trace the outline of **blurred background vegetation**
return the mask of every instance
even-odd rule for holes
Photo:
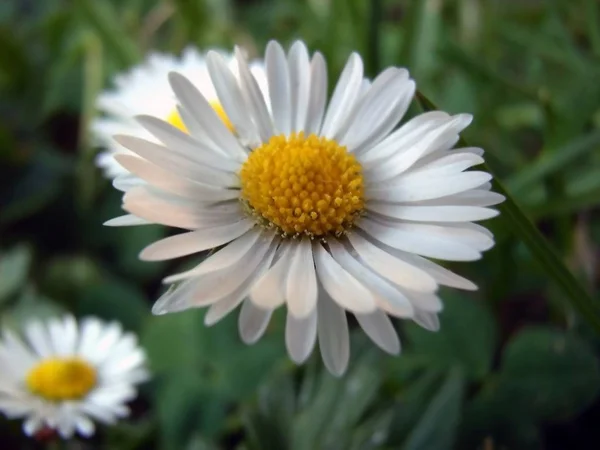
[[[121,321],[125,327],[139,333],[155,376],[133,404],[131,420],[103,429],[91,440],[64,444],[71,449],[353,449],[598,449],[600,410],[600,338],[575,312],[557,285],[515,233],[505,216],[489,222],[498,244],[481,262],[453,267],[481,286],[474,295],[445,290],[441,332],[434,334],[407,323],[399,323],[404,353],[398,358],[387,357],[356,333],[349,373],[339,381],[324,372],[317,353],[305,368],[295,368],[285,355],[281,314],[258,345],[246,348],[237,337],[235,316],[208,330],[202,325],[202,310],[151,318],[148,309],[160,290],[160,279],[178,264],[138,262],[138,250],[169,231],[156,226],[117,229],[102,227],[104,221],[120,214],[120,197],[94,166],[94,153],[86,129],[94,112],[94,99],[116,73],[137,63],[151,49],[177,53],[190,43],[202,48],[244,45],[255,57],[271,37],[287,43],[298,37],[327,56],[331,74],[337,74],[352,49],[362,53],[370,77],[386,65],[408,66],[421,91],[445,111],[474,113],[475,122],[464,135],[470,144],[483,147],[492,168],[587,291],[598,302],[600,223],[600,5],[593,0],[2,0],[0,8],[0,326],[16,326],[28,317],[44,317],[66,311]],[[23,438],[19,422],[0,419],[1,448],[42,448],[44,444]]]

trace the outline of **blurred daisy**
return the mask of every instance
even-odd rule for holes
[[[79,325],[73,317],[68,316],[61,319],[51,319],[45,323],[34,321],[26,325],[24,331],[25,343],[5,328],[0,343],[0,411],[9,418],[25,418],[23,425],[24,432],[30,436],[46,428],[55,429],[65,439],[77,432],[84,436],[93,435],[95,427],[91,419],[108,424],[114,423],[118,418],[127,416],[129,412],[125,403],[136,396],[135,385],[147,379],[144,351],[138,346],[135,335],[124,332],[118,323],[106,324],[95,318],[86,318]]]
[[[287,55],[278,43],[270,42],[265,57],[269,99],[265,99],[242,54],[236,50],[240,79],[230,71],[226,60],[214,51],[207,55],[207,66],[220,102],[232,124],[235,134],[224,124],[203,94],[183,75],[171,72],[169,79],[190,135],[165,122],[145,115],[137,119],[162,145],[133,136],[119,136],[115,139],[139,156],[117,155],[118,162],[149,184],[132,188],[124,197],[124,209],[148,221],[191,230],[156,242],[141,251],[143,260],[168,260],[212,249],[217,251],[192,270],[165,278],[165,283],[176,283],[154,304],[153,313],[160,314],[210,305],[204,323],[212,325],[242,303],[238,324],[243,341],[253,343],[263,335],[274,309],[287,304],[286,345],[291,358],[299,364],[308,358],[317,340],[326,367],[337,376],[345,371],[349,357],[349,341],[346,311],[351,312],[367,335],[382,349],[393,354],[400,352],[400,342],[388,315],[412,319],[427,329],[436,330],[442,303],[436,294],[439,284],[464,289],[476,289],[476,285],[425,258],[459,261],[475,261],[494,244],[492,233],[471,222],[494,217],[498,212],[488,207],[503,201],[503,197],[490,191],[488,172],[465,170],[483,162],[481,148],[454,148],[460,133],[471,121],[471,115],[452,116],[440,111],[421,114],[394,130],[408,108],[416,88],[405,69],[390,67],[369,83],[363,77],[363,64],[358,54],[351,54],[327,105],[327,71],[323,56],[317,52],[311,58],[303,42],[295,42]]]
[[[132,118],[136,115],[143,113],[166,120],[173,125],[185,131],[185,126],[176,109],[177,102],[169,85],[167,76],[169,72],[176,71],[187,77],[210,103],[219,117],[231,128],[231,124],[219,101],[208,72],[204,55],[192,47],[185,49],[180,58],[173,55],[158,53],[151,53],[144,62],[125,73],[116,76],[114,80],[115,89],[106,91],[98,97],[96,104],[98,110],[105,113],[105,117],[98,117],[92,122],[91,129],[97,144],[107,149],[98,155],[96,164],[103,169],[106,176],[110,178],[123,177],[116,182],[118,188],[125,190],[133,181],[125,175],[129,173],[114,160],[113,155],[122,152],[129,153],[112,138],[116,134],[126,134],[153,140],[153,136]],[[251,69],[264,89],[266,81],[261,63],[253,63]],[[232,70],[236,71],[234,55],[222,53],[223,57],[227,60]]]

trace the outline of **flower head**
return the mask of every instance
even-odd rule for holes
[[[60,319],[51,319],[44,323],[35,321],[27,324],[24,330],[25,342],[8,330],[4,330],[0,344],[0,363],[3,368],[0,377],[0,411],[10,418],[25,418],[23,428],[26,434],[33,435],[44,428],[56,429],[62,437],[67,438],[77,432],[85,436],[93,435],[95,427],[92,419],[105,423],[112,423],[129,413],[125,403],[136,396],[135,386],[146,379],[148,375],[145,366],[145,354],[132,333],[124,333],[119,323],[106,324],[95,318],[87,318],[78,324],[74,318],[68,316]]]
[[[346,311],[352,313],[368,336],[382,349],[393,354],[400,352],[400,341],[388,316],[409,318],[429,329],[436,330],[442,303],[436,294],[440,284],[463,289],[476,289],[476,285],[425,258],[465,261],[475,260],[495,243],[490,232],[472,222],[496,216],[497,212],[489,207],[502,201],[503,197],[490,191],[490,174],[468,169],[483,162],[481,148],[453,148],[461,131],[472,121],[468,114],[452,116],[440,111],[421,114],[397,128],[415,93],[415,83],[404,68],[389,67],[371,82],[364,78],[362,59],[356,54],[351,54],[328,103],[326,60],[317,52],[311,58],[303,42],[295,42],[287,55],[277,42],[270,42],[264,55],[269,97],[264,96],[243,55],[236,51],[239,76],[234,75],[221,55],[209,51],[207,66],[220,102],[233,128],[228,128],[194,84],[178,72],[168,76],[188,132],[184,132],[159,119],[141,115],[138,120],[162,145],[133,136],[119,136],[115,139],[138,156],[117,155],[118,162],[148,184],[130,189],[124,197],[124,209],[148,221],[190,230],[157,242],[141,251],[144,260],[166,260],[213,249],[217,250],[194,269],[166,278],[166,283],[176,283],[156,303],[152,312],[160,314],[196,307],[209,307],[204,323],[212,325],[241,304],[239,327],[242,339],[249,344],[260,339],[275,308],[287,305],[286,345],[291,358],[299,364],[308,358],[317,340],[327,369],[338,375],[345,371],[350,354]]]

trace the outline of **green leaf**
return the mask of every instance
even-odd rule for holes
[[[113,280],[89,285],[81,295],[76,308],[77,313],[81,316],[92,315],[108,320],[117,320],[127,329],[134,331],[138,331],[141,327],[142,323],[150,314],[150,306],[142,292],[132,285],[116,280]]]
[[[349,443],[342,436],[348,436],[367,409],[375,399],[381,385],[382,372],[376,360],[376,355],[371,352],[366,352],[361,358],[352,362],[350,371],[340,380],[323,370],[318,387],[314,391],[312,398],[297,416],[294,424],[293,443],[292,448],[296,450],[311,449],[326,449],[330,450],[347,448]]]
[[[558,286],[574,307],[596,331],[600,333],[600,312],[597,305],[587,291],[581,285],[565,265],[550,244],[528,218],[499,180],[488,165],[484,164],[485,170],[494,175],[493,186],[495,191],[505,196],[506,200],[498,206],[501,212],[501,219],[505,221],[507,229],[512,230],[523,242],[528,248],[536,260],[549,276]],[[424,110],[434,110],[439,109],[418,90],[417,97]],[[468,147],[467,143],[461,138],[458,145]]]
[[[491,367],[496,340],[496,325],[492,315],[480,301],[467,298],[453,292],[449,292],[444,297],[444,309],[440,314],[440,331],[435,334],[412,323],[406,323],[405,328],[408,340],[412,344],[409,351],[412,355],[428,359],[428,367],[439,369],[447,369],[457,366],[461,367],[467,377],[474,379],[481,379],[488,373]]]
[[[547,419],[567,418],[577,414],[592,403],[600,391],[600,364],[590,347],[576,336],[559,331],[545,328],[529,328],[518,334],[508,345],[504,352],[498,389],[511,395],[514,400],[513,405],[517,404],[534,418]]]
[[[172,373],[187,371],[193,373],[197,373],[203,359],[199,346],[203,344],[203,332],[202,313],[196,310],[150,317],[146,321],[140,333],[141,343],[147,351],[152,372],[158,375],[168,375]]]
[[[390,430],[389,442],[393,444],[399,445],[406,440],[410,432],[414,429],[427,406],[436,392],[436,388],[440,383],[442,376],[438,371],[431,370],[421,375],[404,387],[395,399],[396,405],[391,423]]]
[[[260,388],[258,394],[258,404],[256,410],[248,412],[243,415],[244,424],[248,434],[250,447],[258,450],[265,449],[285,449],[289,447],[289,437],[292,429],[296,403],[293,381],[290,373],[276,375]]]
[[[423,415],[403,446],[403,450],[428,450],[432,449],[441,450],[453,448],[461,415],[464,386],[465,381],[460,370],[456,369],[450,372],[442,386],[429,404]]]
[[[21,244],[0,255],[0,303],[4,302],[12,295],[18,291],[26,280],[31,260],[31,248],[25,244]]]
[[[159,423],[162,446],[165,450],[176,448],[182,448],[189,443],[197,431],[201,431],[204,435],[217,433],[223,426],[225,414],[225,406],[223,400],[214,395],[202,382],[197,373],[181,372],[170,376],[169,380],[158,388],[155,407]]]

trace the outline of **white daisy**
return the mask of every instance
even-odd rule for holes
[[[119,136],[115,139],[139,156],[117,155],[118,162],[149,184],[131,189],[124,197],[124,209],[148,221],[189,230],[150,245],[140,253],[143,260],[168,260],[215,248],[215,252],[192,270],[168,277],[165,283],[174,283],[152,308],[155,315],[209,305],[204,323],[212,325],[242,303],[238,327],[245,343],[255,343],[264,332],[274,309],[287,304],[286,344],[291,360],[302,364],[310,355],[317,339],[325,365],[336,376],[345,372],[349,356],[348,326],[345,311],[352,313],[368,336],[382,349],[393,354],[400,352],[400,342],[388,315],[411,319],[428,329],[436,330],[442,303],[436,294],[439,284],[464,289],[476,289],[476,285],[425,258],[459,261],[476,260],[494,244],[492,233],[472,222],[496,216],[497,212],[487,207],[502,202],[503,196],[490,192],[489,173],[464,170],[483,162],[481,148],[452,148],[472,118],[464,114],[452,116],[440,111],[421,114],[394,131],[415,93],[415,83],[404,68],[389,67],[370,83],[363,79],[363,62],[357,54],[351,54],[327,106],[327,71],[323,56],[317,52],[311,58],[303,42],[295,42],[287,55],[277,42],[268,43],[265,60],[270,101],[266,101],[241,52],[235,50],[240,74],[238,81],[221,55],[209,52],[206,62],[220,102],[234,127],[234,134],[223,124],[206,99],[184,76],[173,72],[168,76],[189,135],[161,120],[143,115],[136,119],[164,145],[159,145],[134,136]]]
[[[130,413],[125,403],[136,396],[135,385],[145,380],[148,376],[145,366],[145,352],[138,346],[135,334],[124,332],[118,323],[105,323],[95,318],[86,318],[78,324],[72,316],[62,318],[49,320],[45,323],[34,321],[27,324],[24,329],[25,343],[9,330],[3,330],[0,346],[0,411],[9,418],[25,418],[23,425],[24,432],[30,436],[45,428],[56,429],[63,438],[70,438],[76,431],[84,436],[93,435],[95,427],[91,419],[104,423],[110,424]]]
[[[180,58],[173,55],[158,53],[151,53],[144,62],[125,73],[117,75],[114,80],[114,89],[103,92],[96,101],[96,108],[106,116],[96,118],[91,125],[92,134],[97,144],[107,149],[98,155],[96,164],[103,169],[106,176],[112,178],[128,174],[128,171],[118,164],[113,157],[115,153],[130,153],[113,139],[114,134],[125,134],[153,140],[153,136],[149,133],[132,118],[141,113],[167,120],[172,124],[183,129],[184,125],[176,110],[177,102],[168,83],[167,74],[172,71],[181,73],[193,82],[196,87],[211,104],[221,119],[231,126],[219,102],[208,72],[204,54],[189,46],[183,52]],[[253,63],[251,69],[266,92],[266,81],[261,63]],[[232,70],[236,71],[235,60],[231,54],[220,52],[229,63]],[[127,176],[116,187],[127,186]]]

